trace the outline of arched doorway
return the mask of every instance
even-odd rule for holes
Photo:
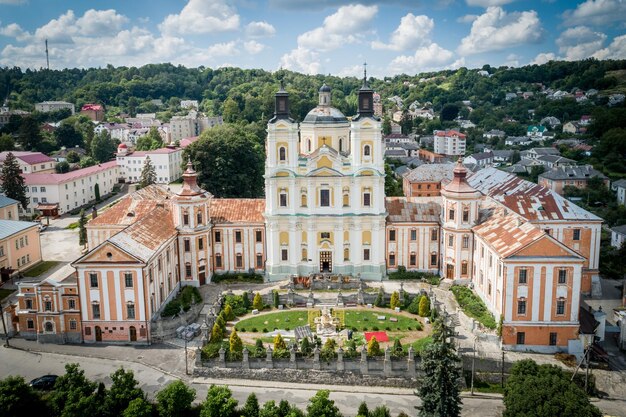
[[[102,330],[100,326],[95,326],[95,337],[97,342],[101,342],[102,340]]]
[[[134,326],[130,326],[129,329],[129,338],[131,342],[133,342],[137,341],[137,332],[135,327]]]

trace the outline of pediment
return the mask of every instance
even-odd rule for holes
[[[575,257],[580,258],[579,254],[547,235],[546,235],[538,239],[511,255],[511,256],[520,257]]]
[[[74,262],[75,265],[86,263],[133,263],[140,264],[144,262],[115,245],[108,241],[106,241]]]
[[[322,167],[309,172],[308,176],[330,177],[335,176],[343,176],[341,173],[331,168],[326,167]]]

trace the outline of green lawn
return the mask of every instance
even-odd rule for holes
[[[16,290],[2,289],[0,289],[0,301],[7,297],[8,296]]]
[[[55,266],[59,264],[59,261],[44,261],[27,270],[23,273],[25,277],[36,277],[55,267]]]
[[[461,308],[468,316],[476,319],[486,327],[490,329],[494,329],[497,327],[494,316],[487,308],[483,301],[467,287],[454,285],[450,288]]]
[[[383,311],[374,311],[367,309],[359,309],[357,310],[345,310],[345,327],[351,329],[356,329],[356,331],[365,331],[378,330],[401,331],[418,330],[422,328],[421,322],[416,318],[399,315]],[[293,330],[296,326],[305,326],[308,322],[308,311],[304,310],[292,310],[290,311],[282,311],[273,313],[250,317],[240,321],[234,327],[239,331],[252,331],[255,329],[260,332],[264,330],[271,331],[275,329]],[[385,316],[385,320],[378,320],[377,316]],[[397,322],[390,322],[391,317],[397,318]]]

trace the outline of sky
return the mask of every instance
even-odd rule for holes
[[[369,74],[378,77],[464,67],[478,68],[486,64],[493,66],[520,66],[552,60],[576,60],[592,57],[600,59],[626,59],[626,0],[363,0],[359,2],[338,0],[90,0],[0,0],[0,66],[43,68],[46,64],[44,41],[48,40],[51,69],[115,66],[140,66],[145,64],[169,62],[187,66],[261,68],[272,71],[282,68],[309,74],[331,74],[341,76],[359,76],[366,61]]]

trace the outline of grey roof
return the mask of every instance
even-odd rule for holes
[[[385,156],[386,157],[401,156],[401,157],[406,156],[406,152],[403,150],[398,150],[392,149],[394,150],[386,150],[384,154]]]
[[[540,174],[539,177],[555,180],[586,179],[596,177],[603,179],[607,178],[606,176],[589,165],[583,166],[573,166],[559,167],[547,172]]]
[[[517,164],[512,165],[512,166],[504,168],[505,171],[512,173],[525,173],[527,172],[523,165]]]
[[[620,179],[620,180],[613,182],[612,186],[614,187],[625,188],[626,188],[626,179]]]
[[[478,152],[480,153],[475,153],[471,155],[476,161],[485,160],[492,158],[493,158],[494,154],[491,152]]]
[[[424,181],[429,182],[441,181],[445,178],[451,179],[453,176],[453,171],[456,164],[450,163],[443,164],[424,164],[414,169],[404,177],[409,181],[414,182]]]
[[[494,157],[509,158],[513,155],[514,151],[512,150],[493,150],[492,152]]]
[[[625,225],[616,226],[610,229],[614,232],[615,232],[619,234],[626,235],[626,224],[623,224]]]
[[[394,170],[395,174],[399,176],[403,176],[410,171],[410,168],[404,165],[398,167]]]
[[[304,119],[302,123],[337,123],[348,124],[348,120],[342,112],[337,109],[333,107],[329,106],[317,106],[308,113]]]
[[[576,164],[576,161],[571,159],[566,158],[558,155],[542,155],[538,157],[537,156],[537,160],[542,161],[556,163],[561,163]]]
[[[330,92],[331,90],[331,88],[327,85],[325,83],[320,87],[319,92]]]
[[[413,142],[401,142],[393,145],[396,146],[397,146],[402,148],[406,150],[415,150],[419,149],[419,145],[417,143]]]
[[[0,240],[11,236],[17,233],[28,229],[32,227],[37,227],[40,225],[34,222],[18,221],[14,220],[6,220],[0,219]]]
[[[4,195],[0,194],[0,208],[3,207],[5,207],[14,204],[19,204],[19,202]]]
[[[537,154],[538,155],[560,155],[560,153],[558,149],[550,147],[536,147],[538,148],[533,148],[529,150],[529,152],[533,152]]]

